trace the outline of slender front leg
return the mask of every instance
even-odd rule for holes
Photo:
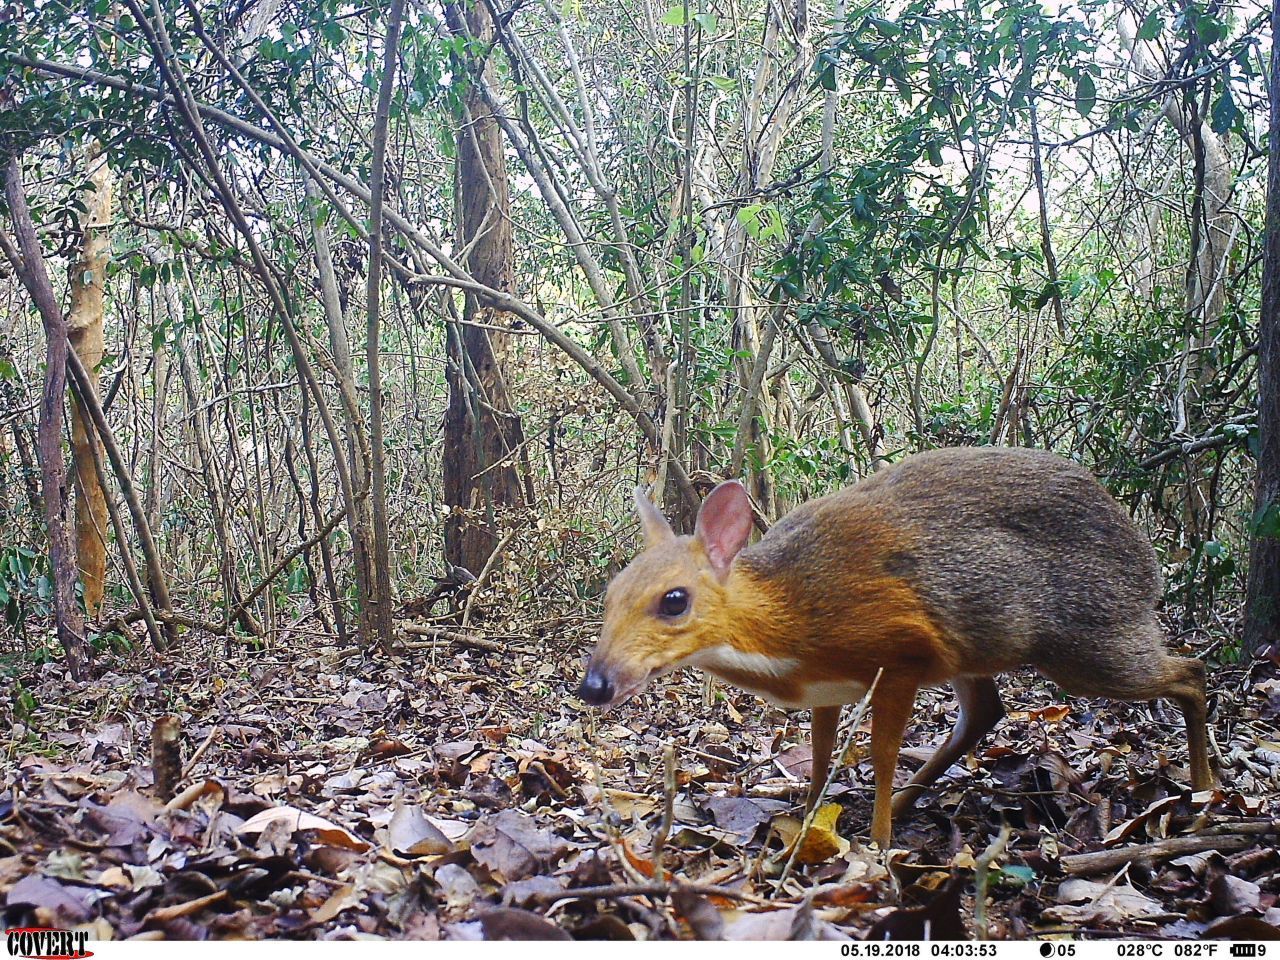
[[[806,811],[812,810],[817,803],[828,776],[833,748],[841,710],[841,705],[815,707],[812,711],[812,766],[811,783],[806,806]]]
[[[898,677],[886,683],[886,677],[882,677],[872,696],[871,752],[875,782],[875,795],[870,838],[883,849],[888,849],[892,840],[892,806],[893,782],[904,732],[914,706],[914,701],[918,685],[914,678]]]

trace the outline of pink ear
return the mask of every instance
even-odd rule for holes
[[[725,575],[737,554],[745,546],[753,524],[751,506],[745,489],[739,481],[727,481],[716,486],[703,502],[696,521],[695,538],[702,544],[718,574]]]
[[[643,487],[637,486],[634,491],[635,504],[645,537],[647,547],[651,548],[675,537],[675,533],[662,513],[648,497]]]

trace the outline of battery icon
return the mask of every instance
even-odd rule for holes
[[[1259,953],[1257,944],[1243,943],[1238,943],[1230,945],[1230,956],[1240,958],[1250,958],[1257,957]]]

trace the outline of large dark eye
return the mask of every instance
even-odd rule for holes
[[[688,609],[689,599],[687,591],[681,587],[667,592],[662,598],[659,605],[659,610],[662,615],[668,617],[673,617],[681,615]]]

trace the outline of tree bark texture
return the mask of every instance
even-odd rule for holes
[[[386,506],[386,475],[380,364],[380,308],[386,153],[391,99],[398,56],[398,44],[404,8],[404,0],[392,0],[388,17],[383,70],[375,116],[371,157],[371,176],[369,258],[366,292],[367,296],[366,355],[369,381],[371,461],[372,570],[375,588],[368,600],[371,611],[368,621],[375,631],[380,647],[390,652],[393,638],[390,536]]]
[[[1280,151],[1274,148],[1280,144],[1280,52],[1272,42],[1269,83],[1270,115],[1269,129],[1272,148],[1268,157],[1268,176],[1259,340],[1258,388],[1259,453],[1254,516],[1257,526],[1251,549],[1244,631],[1245,649],[1257,652],[1268,646],[1280,650]],[[1280,36],[1280,0],[1274,0],[1272,10],[1272,37]]]
[[[98,366],[104,355],[104,279],[110,251],[110,224],[112,213],[112,176],[104,153],[97,146],[90,151],[89,178],[91,188],[86,195],[80,255],[70,270],[70,307],[67,319],[67,333],[70,345],[80,359],[88,375],[88,388],[97,396],[99,388]],[[104,492],[99,484],[95,462],[103,457],[100,444],[87,421],[87,414],[78,396],[73,394],[71,409],[71,433],[75,488],[75,535],[85,611],[90,618],[98,618],[102,605],[106,572],[106,531],[109,520]]]
[[[467,293],[462,324],[452,324],[447,372],[449,395],[444,425],[445,445],[443,480],[445,502],[453,508],[445,526],[445,551],[448,562],[475,572],[483,567],[499,541],[494,508],[523,503],[518,453],[524,440],[520,417],[514,414],[503,371],[506,338],[491,328],[503,326],[505,313]],[[463,264],[479,284],[508,293],[514,293],[513,244],[508,180],[501,129],[476,84],[468,84],[456,133],[456,211],[459,246],[465,251]],[[486,49],[493,35],[488,13],[481,4],[462,10],[451,6],[448,19],[454,32],[474,39],[473,49]],[[490,65],[468,62],[469,72],[492,71]]]

